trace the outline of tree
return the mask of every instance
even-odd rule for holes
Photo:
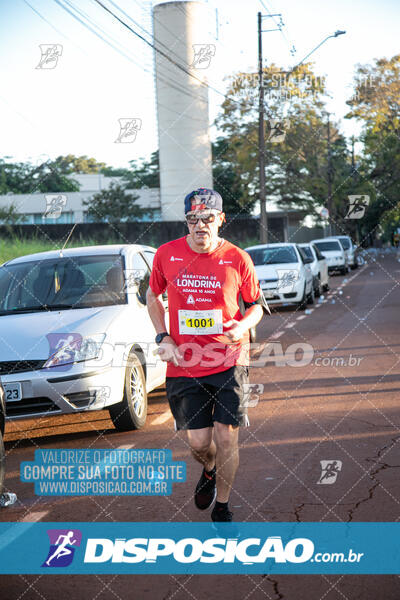
[[[55,161],[47,161],[35,166],[30,163],[19,162],[15,163],[9,162],[4,159],[0,159],[0,194],[12,193],[19,194],[28,194],[37,192],[52,193],[74,191],[79,191],[79,184],[65,175]]]
[[[118,223],[136,220],[140,220],[144,215],[152,213],[152,209],[144,209],[136,205],[136,201],[139,196],[127,193],[125,187],[119,184],[112,182],[109,188],[98,193],[88,200],[83,200],[83,205],[88,207],[87,214],[90,218],[97,222],[107,221],[113,223]]]
[[[386,239],[390,239],[392,231],[396,225],[396,216],[400,190],[400,54],[388,60],[384,58],[375,60],[374,64],[358,65],[355,76],[354,93],[347,103],[351,109],[346,117],[361,120],[363,127],[361,139],[364,145],[361,169],[363,182],[368,182],[371,193],[371,202],[361,223],[361,234],[365,238],[369,235],[371,243],[375,237],[380,223],[385,227]]]
[[[263,70],[263,83],[265,90],[266,141],[264,150],[266,169],[266,193],[267,199],[276,201],[281,208],[296,208],[318,217],[320,207],[327,205],[328,193],[328,154],[327,117],[323,100],[325,87],[323,79],[314,75],[310,64],[302,65],[291,72],[286,72],[273,64]],[[225,172],[234,174],[239,194],[238,203],[251,209],[257,201],[259,193],[258,138],[258,73],[240,73],[231,78],[230,85],[217,124],[224,134],[218,145],[223,157],[223,163],[215,175],[216,186]],[[346,205],[344,183],[351,172],[350,155],[344,136],[340,133],[338,124],[331,123],[331,149],[333,212],[331,216],[335,220]],[[272,133],[275,122],[285,123],[286,133],[282,142],[274,143]],[[215,152],[214,165],[219,156]]]
[[[55,163],[62,173],[68,174],[75,173],[95,173],[100,172],[107,166],[102,162],[98,162],[95,158],[90,158],[85,155],[77,157],[71,153],[65,156],[60,156],[56,158]]]

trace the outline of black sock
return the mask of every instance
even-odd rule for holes
[[[228,508],[228,502],[222,502],[216,501],[215,505],[215,509],[218,510],[227,510]]]
[[[206,474],[210,477],[214,477],[214,476],[216,472],[216,467],[214,466],[212,470],[209,471],[205,470]]]

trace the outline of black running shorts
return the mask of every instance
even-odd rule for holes
[[[214,421],[235,426],[248,425],[247,412],[247,406],[245,402],[244,384],[248,384],[248,367],[236,365],[227,370],[206,376],[200,377],[166,377],[166,389],[170,408],[175,420],[176,429],[196,429],[212,427]]]

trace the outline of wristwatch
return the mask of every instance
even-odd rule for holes
[[[165,337],[169,336],[169,333],[167,332],[163,332],[158,334],[157,334],[155,338],[155,343],[159,345]]]

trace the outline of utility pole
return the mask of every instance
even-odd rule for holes
[[[332,162],[331,147],[330,124],[330,116],[328,112],[327,131],[328,155],[328,170],[327,174],[328,192],[328,200],[329,222],[329,235],[332,236]]]
[[[259,161],[259,187],[260,209],[260,243],[267,243],[268,239],[267,229],[268,225],[266,206],[265,175],[265,143],[264,120],[264,96],[263,73],[262,42],[262,16],[261,12],[258,12],[258,58],[259,90],[259,116],[258,139],[259,149],[258,147]]]
[[[354,194],[356,190],[357,182],[357,174],[355,166],[355,151],[354,147],[355,145],[355,141],[354,134],[351,139],[352,146],[351,157],[351,162],[352,170],[351,168],[352,182],[352,193]],[[356,227],[355,231],[356,237],[356,241],[357,245],[359,245],[360,235],[360,226],[358,218],[356,221]]]

